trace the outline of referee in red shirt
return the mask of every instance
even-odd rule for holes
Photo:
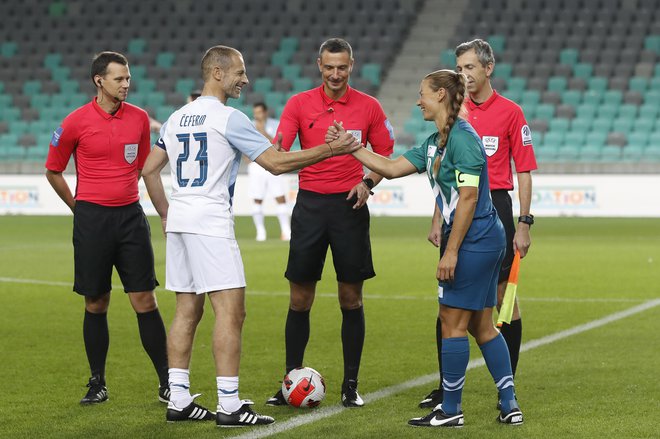
[[[534,222],[534,217],[530,213],[532,190],[532,182],[531,171],[538,169],[532,143],[531,132],[520,107],[512,101],[498,94],[491,86],[490,78],[494,70],[495,60],[491,46],[484,40],[477,39],[461,44],[455,49],[457,69],[468,77],[467,88],[470,98],[465,100],[466,118],[481,138],[486,152],[490,187],[492,200],[505,230],[507,243],[506,255],[501,267],[498,286],[498,311],[501,306],[513,260],[515,251],[519,251],[521,258],[525,257],[531,244],[530,228]],[[516,299],[511,323],[502,325],[501,332],[507,343],[509,351],[512,371],[515,376],[519,356],[522,334],[522,322]],[[508,192],[513,189],[511,158],[515,164],[518,186],[520,210],[516,226],[514,222],[511,197]],[[442,383],[439,389],[433,391],[420,403],[420,407],[433,407],[442,401]],[[439,353],[442,340],[440,320],[436,325],[436,331]],[[432,232],[429,238],[438,246],[437,239],[432,239],[439,231],[439,221],[434,221],[434,228],[437,232]]]
[[[376,276],[373,267],[369,234],[370,217],[366,202],[374,186],[381,182],[382,176],[372,172],[365,177],[361,163],[349,155],[330,158],[301,170],[299,174],[299,191],[291,219],[292,232],[286,277],[290,282],[290,302],[285,331],[286,357],[286,371],[302,366],[304,353],[310,332],[310,312],[314,299],[317,281],[321,278],[328,246],[331,250],[338,283],[338,295],[343,318],[341,332],[344,361],[344,377],[342,387],[342,404],[348,407],[359,407],[364,404],[357,391],[358,373],[365,334],[365,325],[362,298],[363,281]],[[282,148],[289,150],[297,135],[303,150],[324,143],[327,129],[336,120],[342,122],[345,129],[364,145],[369,142],[375,152],[388,157],[393,153],[394,136],[392,128],[379,102],[374,98],[352,88],[348,84],[354,61],[351,46],[344,39],[334,38],[326,41],[321,45],[317,62],[323,82],[321,86],[293,96],[287,103],[280,118],[280,124],[277,131],[282,137]],[[286,405],[281,390],[267,401],[268,405]]]
[[[46,177],[57,194],[73,212],[73,236],[75,277],[73,290],[85,298],[85,312],[83,326],[84,342],[91,372],[86,396],[81,400],[82,404],[102,403],[108,399],[105,377],[105,365],[109,342],[107,315],[110,299],[112,268],[116,268],[126,292],[136,313],[142,344],[152,361],[160,381],[158,397],[161,402],[167,402],[169,397],[166,333],[153,290],[158,285],[154,270],[154,257],[150,239],[150,228],[139,202],[138,181],[145,161],[150,151],[150,134],[149,117],[145,111],[125,102],[130,84],[130,73],[127,60],[123,55],[115,52],[102,52],[94,57],[91,68],[91,78],[97,90],[97,95],[92,101],[69,114],[53,134],[46,164]],[[75,160],[77,180],[74,196],[62,174],[72,154]]]

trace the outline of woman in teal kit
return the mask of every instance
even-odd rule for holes
[[[469,123],[458,118],[465,94],[465,76],[450,70],[440,70],[427,75],[421,82],[418,103],[425,120],[434,121],[438,130],[422,144],[394,160],[388,159],[363,148],[352,154],[367,167],[389,179],[426,171],[436,200],[436,209],[442,215],[447,242],[437,267],[439,314],[442,324],[442,351],[443,401],[427,416],[410,419],[409,424],[415,426],[440,427],[462,427],[464,422],[461,406],[462,393],[469,356],[468,331],[474,336],[497,386],[501,403],[501,412],[497,421],[512,425],[522,425],[523,417],[515,398],[509,353],[505,341],[493,325],[492,310],[496,303],[498,275],[505,249],[504,230],[491,201],[488,180],[486,157],[481,141]],[[327,141],[333,140],[343,128],[337,123],[328,132]]]

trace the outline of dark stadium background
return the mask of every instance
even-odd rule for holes
[[[437,68],[454,66],[453,48],[461,42],[477,37],[487,39],[494,48],[496,59],[494,87],[521,105],[531,126],[541,173],[605,172],[610,173],[656,173],[660,168],[660,7],[655,0],[544,1],[500,0],[341,0],[330,2],[294,0],[250,0],[239,2],[205,0],[110,2],[73,0],[27,1],[1,0],[0,12],[3,22],[0,35],[0,171],[4,173],[41,173],[52,132],[71,110],[87,102],[94,91],[89,76],[90,57],[102,50],[117,50],[128,56],[133,77],[128,101],[144,108],[160,122],[185,101],[186,94],[200,86],[199,61],[205,49],[216,44],[232,45],[243,52],[251,82],[239,100],[229,102],[250,115],[252,102],[265,101],[277,116],[290,95],[321,83],[315,62],[319,44],[328,37],[346,38],[354,47],[356,63],[351,85],[378,97],[395,128],[397,139],[396,155],[424,139],[432,127],[422,120],[414,105],[421,76]]]

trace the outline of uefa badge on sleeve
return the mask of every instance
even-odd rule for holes
[[[532,145],[532,136],[531,131],[528,125],[524,125],[521,129],[521,133],[522,143],[524,146],[528,146]]]
[[[133,163],[137,157],[138,148],[138,144],[125,144],[124,147],[124,157],[127,162],[127,163],[132,164],[134,164]]]
[[[57,147],[61,138],[64,129],[63,127],[59,127],[53,132],[52,137],[50,143],[53,147]]]

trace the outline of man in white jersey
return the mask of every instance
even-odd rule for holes
[[[283,177],[271,174],[253,161],[248,165],[249,187],[250,195],[253,200],[253,220],[256,230],[256,241],[266,241],[267,235],[264,220],[263,201],[267,195],[274,197],[277,203],[277,215],[280,226],[281,240],[289,242],[291,234],[289,214],[285,198],[285,187]],[[277,119],[269,117],[267,104],[258,102],[253,105],[253,122],[258,131],[273,143],[279,123]]]
[[[224,46],[214,46],[207,51],[202,60],[203,91],[200,97],[173,113],[161,129],[161,136],[149,156],[143,170],[143,177],[152,201],[161,218],[167,238],[166,271],[166,288],[176,292],[176,309],[168,340],[169,366],[169,381],[172,391],[166,417],[169,422],[189,420],[216,420],[217,426],[247,426],[274,422],[272,417],[261,415],[251,410],[251,401],[238,399],[238,384],[242,327],[245,316],[245,277],[240,253],[234,234],[232,196],[242,153],[275,175],[291,171],[322,161],[335,155],[350,153],[360,147],[360,143],[350,134],[308,150],[289,153],[280,152],[280,139],[274,145],[259,133],[245,114],[225,105],[228,98],[238,98],[248,80],[242,55],[235,49]],[[204,292],[208,295],[216,316],[213,339],[218,395],[217,414],[195,403],[190,391],[189,367],[195,330],[202,316],[205,297]],[[171,161],[172,191],[169,203],[164,191],[159,172]]]

